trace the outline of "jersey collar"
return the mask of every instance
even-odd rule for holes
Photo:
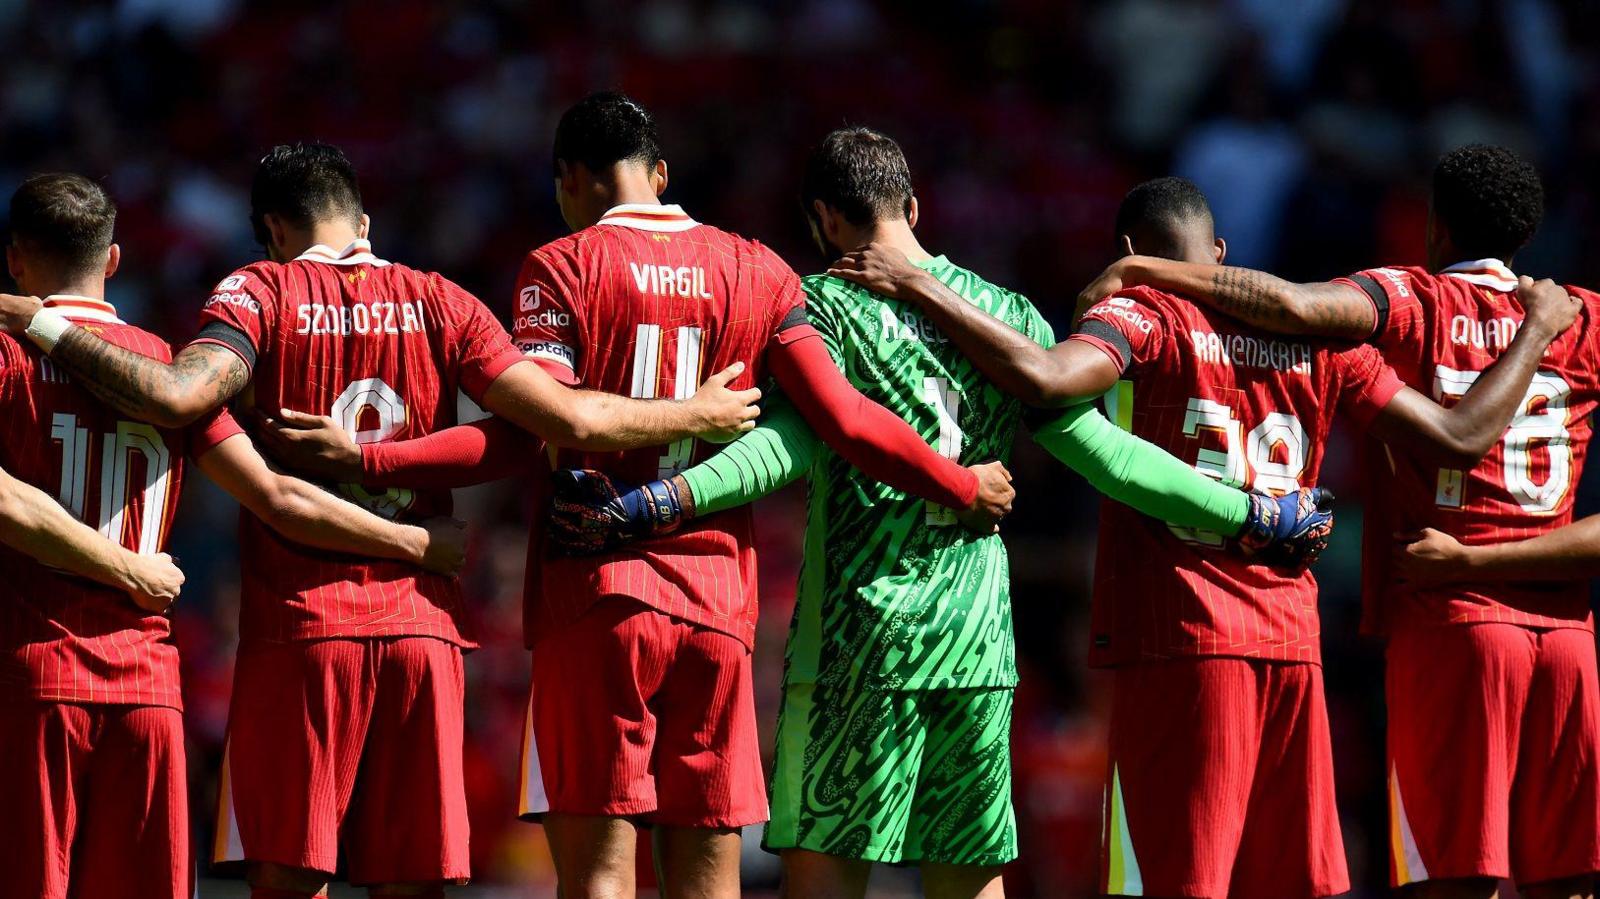
[[[106,301],[78,295],[54,294],[43,299],[43,307],[58,309],[71,320],[123,324],[113,306]]]
[[[1516,291],[1518,284],[1517,276],[1500,259],[1487,258],[1462,262],[1446,267],[1441,273],[1479,286],[1483,286],[1503,292]]]
[[[312,246],[293,261],[309,261],[340,265],[368,264],[377,267],[388,266],[389,262],[373,255],[369,240],[358,238],[341,251],[335,251],[329,247],[320,244]]]
[[[610,209],[603,215],[598,224],[622,226],[648,231],[663,232],[680,232],[696,227],[698,223],[687,215],[679,205],[621,204]]]

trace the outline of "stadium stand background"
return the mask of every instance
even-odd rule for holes
[[[1111,214],[1125,189],[1144,177],[1171,172],[1194,177],[1210,195],[1233,260],[1304,278],[1324,278],[1376,263],[1421,262],[1427,166],[1440,151],[1475,139],[1508,144],[1536,159],[1547,177],[1549,217],[1517,270],[1600,284],[1600,254],[1592,253],[1600,200],[1600,6],[1544,0],[1052,0],[705,2],[241,2],[237,0],[0,0],[0,190],[39,170],[73,169],[103,180],[121,207],[118,236],[126,254],[110,295],[126,317],[184,340],[210,284],[259,254],[247,228],[247,181],[259,153],[274,142],[311,137],[341,144],[358,163],[379,254],[448,273],[504,315],[522,252],[562,232],[550,189],[549,140],[559,110],[593,88],[621,86],[658,113],[673,177],[669,196],[697,217],[772,243],[803,273],[818,268],[794,201],[799,161],[808,144],[839,123],[870,123],[900,139],[913,162],[927,246],[1033,297],[1063,330],[1075,291],[1109,259]],[[1019,453],[1020,509],[1005,529],[1012,552],[1023,676],[1014,736],[1023,857],[1011,874],[1013,896],[1078,896],[1091,892],[1101,809],[1103,684],[1082,665],[1096,499],[1028,446]],[[528,667],[519,634],[526,509],[522,490],[460,491],[460,512],[475,524],[475,557],[466,578],[484,648],[469,658],[469,771],[475,868],[484,883],[550,885],[552,872],[537,829],[512,821]],[[1340,532],[1322,566],[1328,686],[1347,847],[1359,896],[1382,895],[1386,862],[1380,652],[1356,636],[1359,509],[1347,437],[1329,455],[1326,479],[1345,498]],[[198,846],[207,846],[235,640],[238,582],[231,504],[209,487],[190,491],[175,546],[191,579],[176,614],[187,679]],[[757,686],[769,737],[796,566],[802,494],[773,497],[761,518],[764,604]],[[776,869],[749,839],[745,872],[752,891],[772,888]],[[908,878],[886,876],[885,896],[907,887]]]

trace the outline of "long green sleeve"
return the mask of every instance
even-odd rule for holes
[[[1196,528],[1226,535],[1236,534],[1244,523],[1248,509],[1247,494],[1207,477],[1160,448],[1113,425],[1090,402],[1073,407],[1033,432],[1034,440],[1053,456],[1082,475],[1101,493],[1142,513],[1180,527]]]
[[[756,427],[707,460],[682,472],[692,492],[696,516],[701,516],[748,503],[774,492],[808,473],[821,447],[821,443],[790,402],[780,397],[773,397]]]

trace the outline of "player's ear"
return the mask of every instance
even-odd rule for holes
[[[281,217],[273,213],[266,213],[261,217],[269,238],[267,249],[269,258],[275,258],[274,254],[277,249],[287,245],[287,225]]]
[[[1119,235],[1119,248],[1125,256],[1137,255],[1131,236],[1127,234]]]
[[[1220,237],[1215,238],[1214,253],[1215,260],[1218,265],[1223,264],[1226,257],[1227,247],[1225,240]]]
[[[106,262],[103,275],[107,279],[113,277],[120,265],[120,246],[116,243],[112,243],[108,249]]]
[[[908,199],[907,208],[907,221],[910,228],[915,229],[919,219],[920,212],[918,199],[914,195]]]
[[[656,195],[659,197],[664,194],[669,182],[667,162],[662,159],[657,161],[650,175],[650,179]]]
[[[363,213],[359,216],[357,231],[357,237],[361,239],[368,239],[370,233],[371,223],[370,215]]]
[[[22,255],[15,244],[7,244],[6,251],[7,268],[9,274],[20,290],[24,274],[24,268]]]

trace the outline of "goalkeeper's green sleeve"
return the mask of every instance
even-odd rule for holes
[[[690,488],[697,517],[752,502],[785,486],[808,472],[820,449],[820,442],[790,402],[776,397],[767,406],[756,427],[707,460],[681,473]]]
[[[1072,407],[1033,432],[1034,441],[1056,458],[1076,471],[1101,493],[1140,512],[1180,527],[1195,528],[1225,535],[1235,535],[1244,524],[1248,510],[1247,494],[1205,476],[1158,447],[1110,423],[1091,402]]]

